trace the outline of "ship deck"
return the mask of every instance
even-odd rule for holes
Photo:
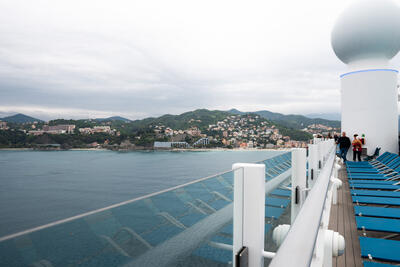
[[[339,179],[343,182],[342,187],[338,191],[338,204],[331,207],[331,212],[330,216],[329,229],[339,232],[345,239],[345,251],[344,255],[337,257],[333,257],[333,262],[332,266],[341,267],[363,267],[362,263],[360,246],[358,238],[359,234],[356,225],[354,213],[354,209],[350,193],[346,170],[345,166],[343,165],[339,172]]]

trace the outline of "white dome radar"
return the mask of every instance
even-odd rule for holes
[[[389,60],[395,56],[400,49],[400,8],[397,3],[391,0],[364,0],[359,1],[352,5],[340,15],[332,32],[331,41],[334,52],[341,61],[347,64],[356,61],[368,59],[384,59]]]

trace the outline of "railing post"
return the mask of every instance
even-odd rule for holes
[[[237,163],[232,166],[233,170],[237,170],[234,173],[234,203],[233,220],[234,232],[233,245],[234,267],[237,264],[235,255],[244,247],[247,247],[248,251],[248,266],[256,266],[258,267],[263,266],[264,262],[263,255],[264,248],[265,210],[265,164],[253,164]],[[242,170],[242,176],[241,174],[239,170]]]
[[[318,144],[320,141],[320,139],[316,137],[314,137],[313,140],[313,144]]]
[[[316,145],[318,145],[318,168],[321,169],[322,169],[324,164],[323,163],[324,150],[323,147],[323,142],[320,142]]]
[[[306,150],[303,148],[296,148],[292,150],[292,188],[291,211],[291,222],[293,222],[298,214],[305,199],[304,197],[305,193],[306,185]]]
[[[341,167],[337,162],[337,158],[335,158],[335,161],[333,169],[333,174],[331,178],[333,194],[332,199],[332,204],[336,205],[337,203],[337,190],[342,187],[342,182],[339,178],[338,174]]]
[[[309,164],[308,186],[310,188],[312,188],[317,178],[318,170],[318,145],[314,144],[310,144],[309,147]]]

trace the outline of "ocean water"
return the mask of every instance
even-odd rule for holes
[[[125,153],[110,151],[0,151],[0,237],[100,208],[155,192],[231,169],[231,165],[236,162],[254,162],[263,160],[281,153],[273,151],[218,151],[196,152],[129,152]]]

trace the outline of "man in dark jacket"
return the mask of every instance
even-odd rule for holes
[[[340,151],[340,155],[343,159],[345,163],[348,160],[346,159],[348,150],[350,147],[351,146],[351,142],[349,138],[347,137],[345,132],[343,132],[341,137],[337,139],[337,144],[339,144]]]

